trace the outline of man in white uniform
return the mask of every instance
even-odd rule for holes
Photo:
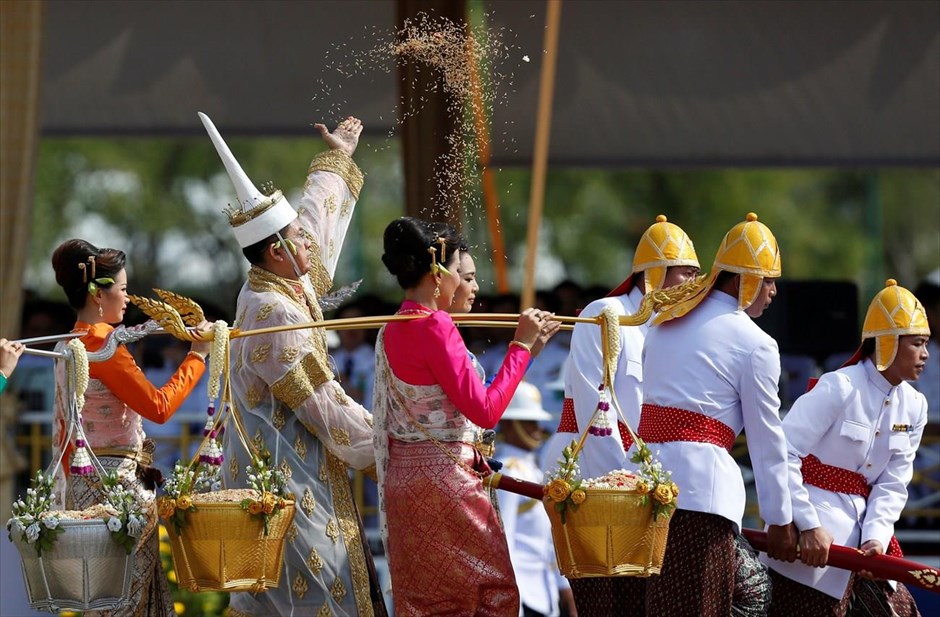
[[[867,312],[859,351],[841,369],[824,375],[812,389],[797,400],[783,422],[788,445],[790,492],[795,522],[800,530],[800,562],[793,563],[764,559],[773,571],[773,600],[770,615],[845,615],[848,605],[865,605],[870,615],[903,616],[919,614],[909,593],[903,585],[875,583],[838,568],[824,567],[831,543],[858,548],[868,555],[887,553],[900,558],[900,547],[893,536],[894,526],[907,500],[907,486],[912,477],[915,454],[927,422],[927,401],[908,382],[918,379],[929,356],[927,348],[930,332],[923,305],[908,291],[889,278],[886,288],[876,295]]]
[[[286,540],[283,570],[279,586],[261,593],[232,593],[228,613],[234,617],[280,615],[385,615],[385,608],[375,578],[348,478],[348,468],[363,470],[375,467],[371,414],[345,394],[330,368],[324,329],[299,329],[233,339],[230,352],[232,395],[243,425],[256,450],[267,451],[288,482],[288,490],[296,496],[295,516]],[[315,125],[330,148],[312,158],[299,210],[295,211],[279,191],[263,195],[250,181],[207,116],[199,114],[235,186],[239,203],[228,212],[235,236],[252,267],[238,298],[235,326],[243,331],[324,319],[317,299],[332,287],[332,277],[362,184],[362,173],[352,159],[362,129],[360,121],[347,117],[332,134],[322,125]],[[250,457],[233,430],[224,434],[224,479],[229,488],[244,486]]]
[[[603,381],[604,366],[600,328],[593,324],[577,324],[573,330],[570,354],[565,367],[565,400],[557,434],[551,441],[553,449],[543,455],[553,466],[561,456],[561,450],[568,445],[595,419],[579,459],[582,478],[594,478],[627,466],[627,452],[633,444],[628,432],[618,419],[614,404],[602,401],[599,388]],[[591,303],[581,312],[580,317],[595,317],[609,308],[618,316],[636,314],[645,292],[679,285],[698,275],[699,263],[691,239],[681,228],[659,215],[654,223],[643,234],[635,252],[632,274],[607,296]],[[628,577],[592,578],[571,581],[580,617],[595,615],[627,616],[631,614],[642,615],[644,579]],[[638,424],[642,395],[643,374],[641,354],[647,327],[620,327],[621,349],[612,387],[626,419],[635,431]],[[595,417],[599,404],[608,407]],[[561,438],[561,434],[570,434],[570,439]]]
[[[550,520],[541,502],[509,491],[498,491],[499,506],[513,567],[521,598],[520,617],[556,617],[560,611],[559,600],[561,591],[562,604],[569,608],[573,603],[573,597],[566,579],[559,574],[553,545]],[[499,424],[499,434],[502,438],[495,455],[503,462],[502,472],[515,478],[541,484],[544,476],[536,461],[536,451],[541,444],[543,431],[538,424],[553,417],[542,407],[540,391],[536,386],[527,382],[521,382]]]
[[[735,588],[736,560],[735,536],[740,530],[746,499],[742,473],[729,452],[738,434],[746,428],[762,518],[769,523],[770,554],[792,560],[796,555],[796,539],[786,482],[787,452],[779,415],[778,383],[781,365],[777,343],[753,322],[770,303],[776,292],[774,280],[782,274],[779,248],[771,231],[752,213],[727,233],[719,248],[710,277],[695,296],[657,315],[647,337],[644,353],[644,401],[638,432],[679,487],[678,509],[673,512],[662,571],[647,583],[646,608],[648,615],[730,615]]]

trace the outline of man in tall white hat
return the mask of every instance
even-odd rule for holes
[[[559,426],[543,457],[553,467],[561,457],[561,451],[586,428],[590,433],[578,458],[583,478],[600,477],[611,471],[627,467],[632,440],[626,428],[618,418],[609,393],[600,391],[604,370],[600,329],[596,325],[579,323],[573,330],[569,357],[564,369],[565,397]],[[637,313],[645,293],[685,283],[698,275],[699,263],[692,241],[683,229],[659,215],[641,238],[636,249],[631,275],[605,297],[591,302],[581,313],[581,317],[594,317],[609,309],[619,316]],[[622,617],[643,614],[645,579],[634,577],[591,577],[571,581],[580,615]],[[639,327],[620,327],[620,350],[612,388],[626,419],[635,431],[638,423],[643,396],[642,350],[647,330],[646,324]],[[593,418],[595,425],[588,427]]]
[[[786,443],[779,416],[778,383],[781,369],[777,343],[751,320],[762,314],[776,294],[775,280],[782,274],[779,247],[770,229],[750,213],[723,237],[710,276],[690,299],[658,314],[647,336],[643,354],[643,404],[638,432],[680,489],[676,510],[672,515],[661,575],[649,578],[646,591],[646,615],[683,615],[728,616],[731,612],[738,582],[739,554],[736,541],[742,522],[746,498],[742,472],[730,453],[737,435],[745,428],[756,483],[761,517],[768,523],[769,555],[791,561],[796,558],[796,537],[786,479],[787,467]]]
[[[551,532],[551,524],[542,504],[537,500],[506,491],[498,491],[499,506],[514,572],[520,593],[520,617],[554,617],[560,614],[559,596],[561,591],[562,603],[570,614],[573,610],[573,597],[566,579],[558,572]],[[518,479],[542,484],[544,475],[537,463],[536,452],[543,440],[544,432],[539,423],[552,419],[552,415],[543,409],[540,391],[534,384],[523,381],[519,385],[497,427],[503,442],[498,445],[496,455],[503,463],[502,473]]]
[[[380,591],[369,576],[373,570],[346,471],[375,468],[371,414],[344,393],[331,368],[324,329],[303,329],[238,338],[231,342],[231,381],[233,398],[246,431],[258,449],[270,452],[271,462],[284,473],[297,502],[293,525],[288,534],[280,586],[262,593],[232,593],[229,612],[235,617],[300,614],[340,616],[386,614]],[[362,173],[352,159],[363,126],[356,118],[345,118],[332,133],[322,124],[315,125],[330,149],[313,157],[299,208],[295,210],[279,190],[262,194],[248,178],[209,118],[199,114],[235,186],[238,202],[227,211],[233,231],[251,267],[237,302],[235,326],[244,330],[323,320],[318,298],[332,288],[332,277],[363,181]],[[249,456],[233,431],[225,432],[225,481],[229,487],[244,485]]]

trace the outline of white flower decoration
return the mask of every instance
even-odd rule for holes
[[[33,523],[27,527],[25,532],[28,543],[32,543],[37,540],[39,536],[40,528],[39,523]]]
[[[122,524],[120,520],[116,517],[112,517],[108,520],[107,525],[108,529],[112,532],[120,531]]]
[[[43,519],[43,522],[48,529],[54,529],[58,527],[59,523],[59,518],[51,516]]]

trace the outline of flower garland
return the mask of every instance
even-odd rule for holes
[[[219,398],[221,387],[221,377],[223,373],[223,368],[227,362],[227,352],[230,334],[227,322],[218,319],[213,326],[214,335],[210,351],[208,392],[209,404],[207,410],[208,417],[203,432],[208,441],[199,457],[200,462],[210,466],[220,467],[224,460],[224,455],[217,438],[221,436],[224,431],[224,426],[216,430],[214,417],[216,410],[214,403]]]

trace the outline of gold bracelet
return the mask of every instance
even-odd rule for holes
[[[523,349],[531,355],[531,347],[528,345],[520,341],[516,340],[512,340],[509,345],[514,345],[519,347]]]
[[[194,350],[191,350],[187,353],[194,355],[198,357],[205,363],[206,361],[206,356],[201,353]]]

